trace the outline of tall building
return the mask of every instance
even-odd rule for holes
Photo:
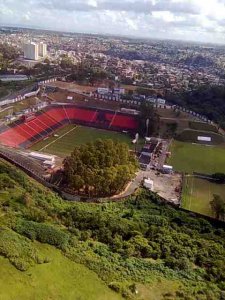
[[[38,55],[38,44],[31,42],[32,43],[28,43],[24,44],[24,58],[27,59],[34,60],[38,60],[39,56]]]
[[[38,53],[40,57],[45,57],[47,54],[47,45],[45,43],[41,42],[40,42],[38,46]]]

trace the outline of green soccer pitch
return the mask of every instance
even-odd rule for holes
[[[75,147],[85,143],[94,141],[98,139],[111,139],[126,143],[132,149],[134,149],[134,145],[132,143],[132,138],[128,134],[99,129],[94,128],[75,125],[68,125],[54,132],[54,135],[35,144],[29,149],[33,150],[52,154],[57,155],[61,157],[65,157],[71,154]],[[140,140],[139,148],[143,145],[143,141]]]
[[[220,184],[214,183],[207,180],[198,178],[189,175],[184,178],[181,205],[181,207],[190,211],[196,212],[206,216],[215,217],[210,205],[210,203],[213,199],[214,194],[220,195],[224,200],[225,196],[225,184]]]
[[[170,148],[171,156],[167,161],[167,163],[173,166],[176,171],[189,173],[196,172],[200,172],[206,174],[212,174],[216,172],[221,172],[225,173],[225,149],[224,145],[210,146],[189,143],[177,141],[173,141]]]

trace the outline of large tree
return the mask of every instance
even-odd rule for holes
[[[218,195],[215,194],[213,195],[213,199],[210,203],[211,207],[215,214],[217,219],[224,219],[225,213],[225,200],[223,199]]]
[[[99,139],[93,143],[89,143],[75,148],[71,155],[64,160],[64,184],[77,193],[83,193],[90,196],[108,196],[120,192],[128,181],[131,180],[134,175],[137,168],[137,161],[133,154],[129,150],[128,146],[123,143],[115,142],[111,140],[104,140]]]

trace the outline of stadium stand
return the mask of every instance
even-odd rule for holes
[[[131,115],[124,113],[101,109],[81,107],[74,105],[65,104],[63,105],[55,104],[49,106],[35,114],[31,119],[24,117],[10,125],[0,128],[0,143],[7,146],[19,148],[26,148],[50,135],[54,133],[55,130],[67,124],[77,124],[119,131],[127,130],[130,131],[135,131],[138,126],[138,121],[137,116]]]

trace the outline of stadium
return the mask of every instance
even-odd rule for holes
[[[224,137],[214,125],[202,122],[183,112],[177,117],[172,107],[163,106],[157,107],[161,122],[176,122],[178,128],[176,138],[164,137],[163,130],[159,131],[163,138],[151,138],[146,144],[142,138],[138,138],[138,143],[134,143],[136,134],[139,130],[140,116],[137,106],[127,104],[122,101],[110,101],[106,99],[95,99],[89,91],[89,87],[82,90],[72,84],[68,87],[64,82],[54,82],[42,86],[37,90],[30,93],[23,99],[13,104],[13,114],[1,116],[3,122],[0,128],[0,155],[24,170],[30,175],[45,185],[51,183],[51,176],[61,168],[64,158],[69,156],[75,147],[89,142],[93,142],[97,139],[111,139],[126,143],[132,151],[133,149],[138,155],[139,161],[142,172],[152,169],[163,170],[164,162],[168,163],[178,174],[199,172],[210,175],[214,172],[221,172],[224,168]],[[181,187],[181,183],[175,181],[173,197],[168,191],[163,195],[169,199],[178,199],[178,203],[182,199],[182,208],[209,215],[209,201],[208,199],[204,209],[192,207],[196,201],[190,201],[190,195],[199,193],[198,187],[201,187],[201,182],[195,180],[195,190],[188,180],[181,196],[177,187]],[[162,191],[162,181],[151,173],[154,178],[156,188],[158,180],[160,183],[157,190]],[[198,137],[207,137],[210,141],[204,142],[198,141]],[[2,113],[9,114],[10,107],[2,110]],[[177,176],[173,176],[170,182],[173,187],[172,180]],[[165,125],[165,133],[169,130]],[[160,122],[160,130],[163,126]],[[212,185],[212,191],[216,188]],[[167,157],[168,152],[172,154]],[[201,200],[196,202],[203,203]]]
[[[112,131],[122,132],[125,131],[129,133],[135,133],[138,126],[138,119],[137,115],[132,115],[128,113],[92,107],[84,107],[73,104],[62,104],[58,103],[48,105],[40,111],[36,113],[31,113],[24,115],[18,120],[11,124],[2,126],[0,130],[0,143],[6,146],[25,149],[29,148],[42,140],[45,140],[48,136],[52,135],[60,128],[73,124]]]

